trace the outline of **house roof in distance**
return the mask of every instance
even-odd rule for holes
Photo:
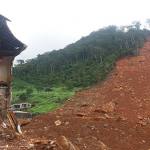
[[[7,24],[7,21],[11,21],[10,20],[2,15],[0,15],[0,56],[14,56],[14,57],[20,54],[27,46],[16,38],[12,33],[9,28]]]

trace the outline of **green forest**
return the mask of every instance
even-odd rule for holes
[[[146,40],[150,35],[150,31],[146,29],[141,29],[141,25],[140,22],[135,22],[128,26],[121,27],[113,26],[109,26],[101,29],[92,33],[85,37],[83,37],[78,41],[67,46],[63,49],[50,51],[38,56],[35,58],[27,60],[18,60],[18,63],[13,69],[14,76],[13,87],[14,92],[13,97],[13,102],[15,103],[25,101],[32,103],[34,107],[30,109],[33,112],[40,113],[48,111],[57,107],[63,103],[67,99],[71,96],[74,95],[75,91],[88,87],[102,81],[106,78],[108,74],[115,66],[116,60],[122,57],[127,56],[139,55],[139,48],[141,48]]]

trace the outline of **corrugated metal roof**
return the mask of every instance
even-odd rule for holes
[[[26,48],[26,45],[17,39],[12,33],[9,28],[7,24],[7,21],[11,21],[9,19],[1,15],[0,16],[0,56],[17,56],[22,51]]]

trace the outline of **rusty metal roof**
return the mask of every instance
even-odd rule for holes
[[[11,21],[9,19],[1,15],[0,16],[0,56],[16,56],[22,52],[26,47],[26,45],[17,39],[12,33],[9,28],[7,24],[7,21]]]

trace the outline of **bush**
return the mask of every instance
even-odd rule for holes
[[[33,94],[33,89],[31,88],[27,88],[26,90],[26,94],[29,96],[31,96],[32,92]]]
[[[19,100],[21,101],[25,101],[31,97],[33,92],[33,89],[31,88],[27,88],[25,91],[25,92],[20,93],[18,97]]]
[[[27,96],[26,92],[22,92],[24,93],[21,93],[18,97],[20,101],[26,101],[28,98],[28,94]]]

